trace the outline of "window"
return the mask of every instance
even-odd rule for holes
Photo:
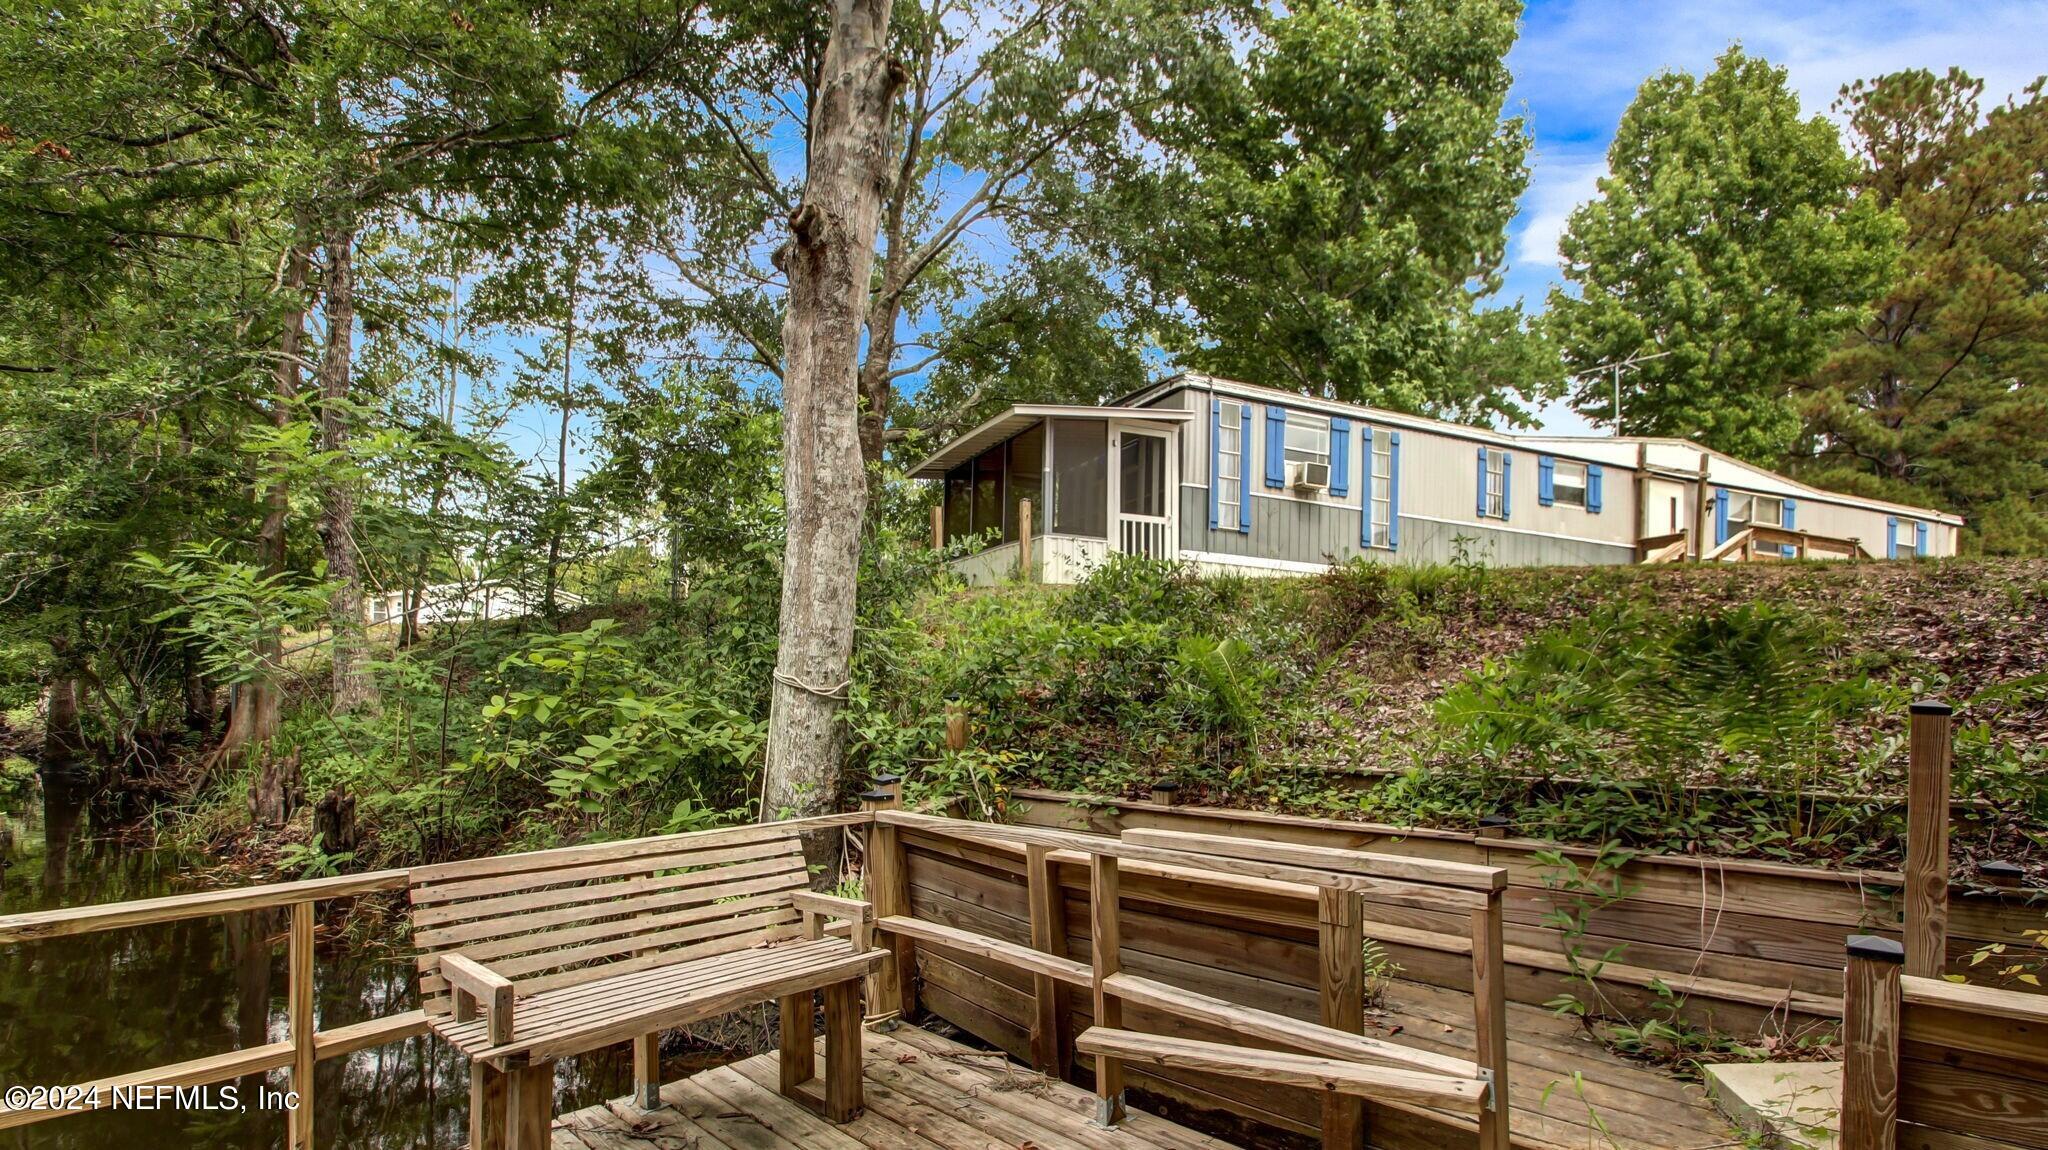
[[[1327,418],[1289,411],[1286,418],[1285,445],[1284,458],[1288,463],[1319,464],[1323,475],[1327,477],[1330,458],[1330,424]]]
[[[1369,481],[1367,496],[1371,502],[1372,537],[1369,544],[1374,547],[1392,547],[1393,503],[1392,495],[1393,477],[1393,431],[1368,429]]]
[[[945,482],[944,509],[944,540],[949,544],[972,535],[972,508],[970,496],[972,484],[971,463],[954,467],[948,471]]]
[[[1728,520],[1731,525],[1777,527],[1783,527],[1783,501],[1774,497],[1730,492]]]
[[[1588,483],[1588,470],[1586,464],[1559,459],[1552,463],[1552,490],[1554,503],[1583,508],[1587,506]]]
[[[1244,489],[1244,404],[1222,400],[1218,407],[1216,428],[1217,438],[1216,451],[1217,523],[1220,527],[1236,530],[1241,521],[1240,507]]]
[[[1506,519],[1507,511],[1507,453],[1502,451],[1487,451],[1485,455],[1486,479],[1484,516]]]
[[[973,467],[972,506],[972,531],[977,534],[993,532],[1000,535],[1003,524],[1004,452],[1001,446],[984,452],[976,459]]]
[[[1044,512],[1041,497],[1044,456],[1045,425],[1041,422],[1018,434],[1008,444],[1008,473],[1004,541],[1015,541],[1019,538],[1021,523],[1020,502],[1030,500],[1033,506],[1034,533],[1042,533]]]
[[[1050,532],[1106,539],[1108,520],[1107,489],[1107,425],[1099,420],[1064,419],[1055,421],[1052,428],[1053,486]]]

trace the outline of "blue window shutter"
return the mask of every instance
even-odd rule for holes
[[[1284,409],[1269,405],[1267,409],[1264,479],[1266,486],[1274,488],[1285,487],[1285,441],[1286,413]]]
[[[1603,505],[1603,487],[1604,471],[1601,465],[1589,463],[1587,471],[1586,509],[1590,513],[1601,513]]]
[[[1485,518],[1487,514],[1488,494],[1488,450],[1482,447],[1477,451],[1477,472],[1478,480],[1477,513],[1480,518]]]
[[[1886,528],[1886,559],[1896,559],[1898,555],[1897,539],[1899,522],[1896,517],[1888,517]]]
[[[1343,496],[1348,494],[1348,469],[1351,423],[1346,419],[1334,416],[1331,421],[1330,458],[1330,479],[1329,488],[1332,495]],[[1364,456],[1369,468],[1370,454],[1369,446]]]
[[[1243,402],[1240,406],[1241,426],[1240,449],[1240,481],[1239,520],[1238,529],[1241,534],[1248,534],[1251,522],[1251,494],[1249,488],[1249,473],[1248,464],[1253,422],[1251,405]]]
[[[1220,400],[1212,396],[1211,403],[1211,422],[1209,432],[1211,450],[1209,458],[1209,527],[1213,531],[1219,527],[1220,505],[1220,444],[1219,440],[1220,418]]]
[[[1397,431],[1390,434],[1389,519],[1389,547],[1398,550],[1400,515],[1400,486],[1401,436]],[[1368,490],[1368,503],[1371,494]]]
[[[1360,543],[1362,548],[1371,548],[1373,535],[1373,492],[1372,488],[1373,454],[1373,428],[1368,424],[1361,424],[1361,469],[1362,473],[1361,488],[1361,526]]]
[[[1538,455],[1538,499],[1541,506],[1552,506],[1554,502],[1554,459],[1547,455]]]
[[[1512,461],[1513,457],[1511,453],[1503,451],[1501,455],[1503,464],[1502,473],[1502,500],[1501,519],[1505,521],[1511,518],[1512,468]]]
[[[1729,534],[1729,512],[1730,502],[1728,490],[1716,489],[1714,518],[1715,528],[1715,545],[1718,546],[1726,542]]]
[[[1783,499],[1782,504],[1782,527],[1787,530],[1796,530],[1796,513],[1797,505],[1795,501],[1790,499]],[[1782,556],[1788,558],[1797,557],[1797,546],[1790,544],[1781,544],[1780,551]]]
[[[1929,552],[1929,528],[1927,523],[1917,521],[1914,525],[1915,537],[1915,556],[1927,556]]]

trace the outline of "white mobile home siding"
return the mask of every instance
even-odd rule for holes
[[[1180,549],[1203,565],[1269,564],[1282,569],[1342,562],[1360,556],[1373,560],[1424,563],[1465,559],[1497,565],[1628,563],[1634,560],[1635,495],[1629,473],[1603,463],[1601,511],[1539,503],[1539,453],[1474,428],[1470,431],[1264,391],[1188,381],[1143,403],[1197,412],[1198,418],[1182,432]],[[1304,493],[1267,486],[1267,412],[1270,407],[1345,420],[1345,492]],[[1233,522],[1210,527],[1211,399],[1252,404],[1252,430],[1245,443],[1244,472],[1251,505],[1250,529],[1241,532]],[[1364,437],[1368,429],[1399,434],[1397,547],[1366,547],[1363,518],[1371,464]],[[1510,454],[1507,519],[1478,516],[1478,451],[1482,446]]]

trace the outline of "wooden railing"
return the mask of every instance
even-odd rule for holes
[[[0,946],[248,912],[289,909],[287,945],[287,1031],[285,1040],[107,1077],[64,1089],[65,1107],[13,1109],[0,1101],[0,1130],[82,1113],[108,1103],[116,1090],[209,1086],[276,1070],[287,1071],[287,1088],[298,1096],[288,1112],[288,1148],[306,1150],[314,1146],[314,1068],[316,1063],[428,1033],[427,1017],[417,1009],[322,1031],[316,1028],[314,942],[317,903],[408,887],[409,870],[393,869],[332,878],[263,885],[0,917]],[[866,824],[872,816],[858,812],[787,821],[777,825],[800,834]],[[643,839],[612,844],[628,850]]]
[[[1969,1147],[1973,1150],[2048,1150],[2048,998],[2009,990],[1956,984],[1902,973],[1910,961],[1907,949],[1888,939],[1860,936],[1850,939],[1845,980],[1844,1061],[1840,1144],[1843,1150],[1895,1150],[1897,1146]]]
[[[406,870],[387,871],[0,917],[0,945],[139,927],[237,913],[289,908],[287,971],[287,1035],[285,1041],[140,1070],[77,1085],[63,1094],[68,1105],[60,1108],[0,1108],[0,1130],[83,1112],[107,1104],[116,1090],[209,1086],[282,1068],[288,1072],[288,1089],[298,1096],[288,1112],[288,1147],[307,1150],[313,1145],[315,1063],[426,1033],[425,1015],[416,1010],[321,1032],[315,1028],[313,947],[316,903],[405,887]]]
[[[1118,838],[905,813],[887,791],[864,796],[874,817],[867,853],[869,892],[891,961],[879,975],[871,1010],[916,1012],[916,949],[925,945],[1005,965],[1031,976],[1035,997],[1029,1040],[1031,1060],[1042,1072],[1066,1076],[1075,1050],[1094,1056],[1099,1122],[1112,1126],[1123,1114],[1123,1065],[1129,1061],[1321,1090],[1325,1147],[1361,1146],[1364,1097],[1441,1121],[1475,1123],[1484,1150],[1506,1150],[1508,1143],[1507,1045],[1502,946],[1503,869],[1221,836],[1135,831]],[[1316,901],[1322,986],[1319,1023],[1239,1004],[1122,970],[1120,909],[1123,874],[1261,896],[1304,893]],[[1476,1058],[1457,1058],[1364,1036],[1364,904],[1368,900],[1463,910],[1471,931],[1462,948],[1472,966]],[[912,913],[905,833],[1023,853],[1030,944],[918,917]],[[1127,1031],[1121,1024],[1126,1003],[1302,1053],[1254,1049]],[[1088,869],[1090,962],[1069,958],[1057,867]],[[1077,991],[1091,995],[1093,1027],[1079,1036],[1067,1035],[1065,995]]]

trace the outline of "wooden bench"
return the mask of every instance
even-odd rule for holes
[[[810,892],[799,838],[771,824],[456,862],[412,870],[408,889],[424,1006],[434,1031],[467,1055],[471,1062],[471,1150],[545,1150],[551,1125],[555,1060],[617,1043],[634,1043],[637,1104],[648,1110],[659,1106],[659,1032],[773,998],[780,1001],[782,1092],[840,1123],[861,1111],[861,981],[883,957],[869,948],[873,916],[869,903]],[[815,1076],[813,992],[823,989],[827,1016],[826,1080],[821,1098],[805,1086]],[[824,934],[826,918],[849,922],[846,939]]]

